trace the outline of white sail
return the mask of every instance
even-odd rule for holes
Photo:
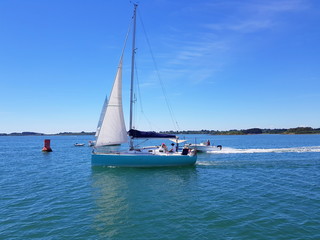
[[[108,145],[115,145],[127,142],[127,135],[124,118],[123,112],[122,101],[122,57],[121,57],[111,93],[109,99],[105,114],[97,137],[96,143],[96,147]]]
[[[106,96],[101,112],[99,120],[97,127],[96,134],[95,132],[95,136],[96,138],[99,134],[103,120],[104,120],[105,115],[108,103],[108,97]]]

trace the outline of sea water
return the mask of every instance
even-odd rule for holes
[[[91,168],[91,149],[87,146],[75,148],[74,143],[87,143],[94,136],[50,136],[0,137],[0,239],[278,239],[320,239],[320,135],[260,135],[238,136],[186,135],[185,138],[192,142],[210,139],[211,143],[222,145],[222,151],[199,154],[197,164],[193,167],[153,168]],[[41,152],[44,138],[51,138],[52,153]]]

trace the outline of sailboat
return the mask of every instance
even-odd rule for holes
[[[196,150],[187,148],[180,149],[178,144],[182,142],[175,135],[141,131],[133,128],[133,112],[134,96],[133,92],[134,76],[135,46],[137,4],[134,4],[133,18],[133,33],[131,67],[130,110],[129,127],[129,131],[126,130],[122,102],[122,70],[124,50],[122,52],[117,71],[109,98],[106,98],[97,130],[95,144],[91,159],[92,166],[131,167],[154,167],[183,166],[194,165],[197,159]],[[147,139],[154,138],[167,138],[174,142],[174,146],[170,151],[164,143],[159,146],[139,147],[135,147],[134,141],[139,138],[143,138]],[[125,150],[120,145],[129,142],[129,148]]]

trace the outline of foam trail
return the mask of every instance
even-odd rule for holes
[[[206,153],[215,154],[246,154],[251,153],[249,154],[256,153],[287,153],[291,152],[295,153],[314,152],[320,152],[320,146],[311,146],[309,147],[301,147],[287,148],[283,148],[259,149],[260,148],[254,149],[238,149],[225,147],[220,151],[209,151]]]

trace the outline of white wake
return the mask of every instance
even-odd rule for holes
[[[206,153],[215,154],[241,154],[264,153],[289,153],[291,152],[296,153],[315,152],[320,152],[320,146],[311,146],[307,147],[303,147],[283,148],[274,148],[266,149],[262,148],[244,149],[237,149],[233,148],[223,147],[221,151],[209,151]]]

